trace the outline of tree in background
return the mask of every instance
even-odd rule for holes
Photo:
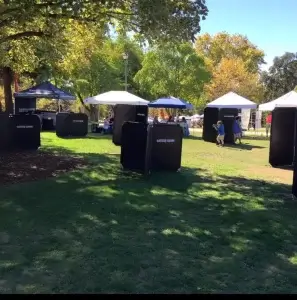
[[[141,90],[151,95],[151,99],[155,99],[162,96],[172,96],[181,98],[197,105],[201,93],[203,89],[203,85],[209,80],[210,76],[209,72],[206,69],[204,61],[201,57],[197,56],[191,44],[187,43],[178,44],[176,43],[168,43],[155,48],[146,54],[143,63],[142,69],[136,74],[135,79]]]
[[[246,68],[248,72],[255,73],[260,70],[260,66],[265,63],[264,58],[264,52],[255,45],[250,42],[247,37],[237,34],[233,35],[223,32],[212,36],[208,34],[204,34],[198,37],[195,43],[195,48],[198,54],[199,55],[205,58],[207,64],[212,72],[220,63],[223,58],[230,59],[240,59],[243,61]]]
[[[211,82],[205,86],[204,92],[200,102],[205,104],[231,91],[237,92],[241,95],[258,102],[263,98],[263,88],[259,81],[259,71],[262,64],[265,63],[264,58],[264,52],[251,43],[245,36],[239,35],[231,35],[223,32],[212,36],[208,34],[205,34],[201,36],[196,40],[195,45],[196,52],[203,57],[209,70],[212,74]]]
[[[272,100],[277,98],[295,89],[297,85],[297,53],[292,53],[286,52],[283,56],[275,57],[273,61],[273,65],[269,68],[268,72],[266,71],[261,74],[261,80],[265,87],[265,100]]]
[[[59,80],[61,86],[65,86],[64,88],[76,95],[79,100],[79,106],[81,105],[94,116],[97,115],[96,111],[98,107],[90,106],[83,103],[84,98],[112,90],[124,90],[125,78],[123,53],[127,53],[129,57],[128,68],[128,86],[129,90],[135,90],[133,78],[137,71],[141,68],[142,50],[138,44],[132,39],[130,39],[125,36],[119,36],[115,39],[111,39],[107,37],[103,36],[95,38],[93,33],[89,31],[85,25],[77,25],[69,30],[69,35],[71,38],[71,46],[68,48],[63,60],[57,65],[56,74]],[[106,114],[105,107],[100,106],[101,113]]]
[[[214,71],[212,79],[210,83],[205,87],[205,91],[208,97],[208,100],[211,101],[231,91],[236,93],[253,101],[258,102],[263,96],[263,87],[259,80],[259,75],[256,73],[252,73],[248,71],[243,60],[239,58],[235,59],[223,58]]]
[[[204,18],[207,14],[207,8],[202,0],[186,0],[182,1],[176,0],[133,0],[129,1],[121,0],[112,1],[98,0],[83,0],[79,1],[65,0],[25,0],[19,1],[5,0],[0,3],[0,51],[2,74],[5,96],[6,111],[11,112],[13,107],[11,85],[14,72],[31,71],[37,66],[38,50],[48,51],[48,54],[56,53],[57,48],[67,47],[66,38],[67,26],[72,19],[82,23],[89,24],[90,22],[102,29],[108,30],[108,25],[117,24],[126,31],[134,31],[150,41],[158,39],[169,40],[173,38],[183,40],[193,40],[195,35],[200,31],[200,17]]]

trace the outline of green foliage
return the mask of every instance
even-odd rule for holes
[[[248,71],[244,61],[241,59],[231,59],[223,58],[220,63],[215,69],[212,75],[212,79],[210,83],[204,87],[209,101],[214,100],[218,98],[231,91],[232,91],[253,101],[258,102],[263,96],[263,88],[261,84],[259,84],[259,75],[256,73],[252,73]]]
[[[107,32],[110,25],[116,25],[126,32],[131,31],[135,32],[140,40],[145,38],[150,41],[171,39],[190,40],[200,31],[200,18],[207,16],[207,8],[203,0],[187,0],[183,1],[175,0],[133,0],[129,1],[123,0],[83,0],[79,1],[65,0],[24,0],[20,1],[8,0],[0,0],[0,67],[8,68],[18,73],[25,72],[36,73],[36,70],[45,69],[50,71],[47,76],[55,72],[55,64],[64,59],[65,51],[69,46],[69,26],[73,20],[82,25],[87,25],[87,27],[97,27],[103,32]],[[10,111],[12,107],[11,90],[11,79],[7,75],[4,82],[7,105]],[[106,69],[106,63],[103,59],[95,60],[97,65]],[[37,80],[43,79],[37,71]],[[11,73],[7,68],[6,74]]]
[[[195,47],[198,54],[205,58],[209,66],[212,70],[220,63],[223,58],[230,59],[240,59],[245,62],[245,66],[249,72],[255,73],[255,72],[259,71],[261,65],[265,63],[264,58],[264,52],[255,45],[250,42],[247,37],[237,34],[233,35],[223,32],[217,34],[213,36],[206,34],[199,36],[195,43]]]
[[[210,76],[205,67],[204,61],[201,57],[197,56],[192,46],[188,43],[178,44],[169,43],[156,48],[147,53],[144,59],[142,69],[135,75],[135,81],[139,84],[140,89],[150,94],[152,99],[162,96],[172,96],[179,97],[196,104],[202,91],[204,83],[209,80]]]
[[[95,35],[96,29],[91,33],[85,25],[76,24],[69,29],[70,48],[69,46],[63,60],[56,67],[54,76],[59,80],[61,85],[68,83],[71,92],[77,96],[81,104],[84,98],[108,91],[113,90],[124,90],[124,68],[123,52],[127,53],[129,57],[128,62],[128,88],[134,90],[135,88],[133,78],[137,71],[141,68],[142,52],[141,48],[134,41],[120,35],[115,41],[99,34]],[[101,113],[106,114],[106,108],[100,106]],[[88,107],[89,110],[94,110],[94,107]]]
[[[261,80],[265,86],[265,99],[272,100],[277,98],[295,89],[297,85],[297,53],[291,53],[287,52],[282,56],[274,58],[273,64],[270,68],[268,72],[262,72]]]
[[[151,40],[158,39],[167,39],[178,38],[184,40],[191,40],[200,30],[200,19],[205,17],[208,11],[204,0],[186,0],[182,1],[178,0],[133,0],[129,1],[123,0],[113,0],[109,1],[101,0],[83,0],[79,1],[65,0],[24,0],[20,1],[6,0],[0,2],[0,44],[29,37],[45,37],[52,36],[54,32],[60,32],[64,27],[64,22],[70,20],[78,20],[81,22],[92,22],[97,24],[102,28],[110,24],[116,23],[127,31],[133,30]]]

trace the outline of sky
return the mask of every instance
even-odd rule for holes
[[[241,34],[247,36],[250,41],[266,53],[265,60],[268,64],[262,67],[267,70],[272,64],[274,56],[282,56],[285,52],[297,52],[297,0],[205,0],[209,11],[206,20],[201,22],[201,30],[200,34],[207,33],[212,35],[224,31],[231,34]]]

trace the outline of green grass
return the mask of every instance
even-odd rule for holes
[[[200,292],[297,293],[297,247],[296,240],[297,232],[296,203],[292,202],[290,195],[292,172],[274,169],[268,165],[268,141],[245,140],[242,148],[218,148],[213,144],[203,142],[198,138],[184,140],[182,168],[181,173],[155,173],[148,179],[137,176],[126,176],[120,171],[119,158],[120,149],[105,137],[80,139],[58,139],[53,133],[43,133],[42,138],[43,148],[71,154],[75,153],[90,158],[92,167],[46,180],[1,188],[0,195],[0,293],[121,293],[193,293]]]

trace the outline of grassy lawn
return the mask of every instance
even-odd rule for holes
[[[241,148],[219,148],[198,138],[184,140],[182,169],[181,173],[154,173],[148,180],[138,176],[123,175],[120,170],[119,159],[120,148],[114,146],[108,138],[58,139],[53,133],[44,133],[42,137],[43,149],[84,156],[92,162],[91,167],[41,181],[2,187],[0,191],[0,252],[0,293],[51,293],[62,292],[95,293],[99,292],[150,293],[242,292],[251,293],[297,293],[297,267],[297,208],[290,195],[292,171],[272,169],[268,163],[268,141],[246,140]]]

